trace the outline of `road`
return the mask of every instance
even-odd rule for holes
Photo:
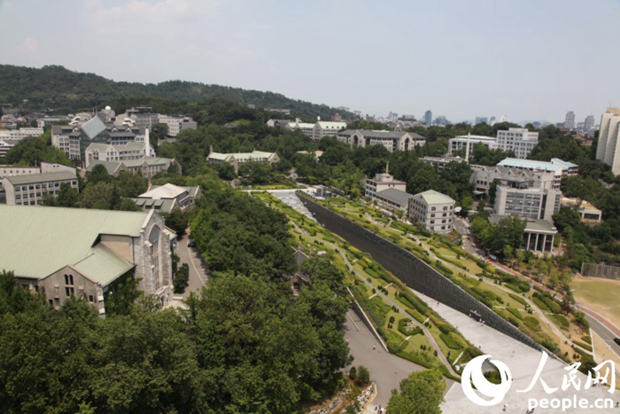
[[[176,253],[180,259],[179,266],[184,263],[187,263],[189,267],[189,277],[188,286],[185,290],[183,297],[185,299],[193,292],[199,292],[206,283],[208,279],[208,270],[196,249],[188,246],[189,236],[185,236],[177,241]]]
[[[586,319],[590,325],[591,329],[597,333],[609,346],[620,358],[620,346],[613,339],[617,337],[611,330],[604,325],[597,319],[593,317],[586,313]]]
[[[385,351],[376,338],[355,312],[351,310],[347,313],[347,319],[345,323],[345,338],[349,345],[350,351],[354,358],[353,366],[364,366],[369,369],[371,379],[377,386],[377,396],[371,405],[386,407],[390,397],[392,389],[397,389],[401,381],[412,372],[422,370],[423,368],[411,362]],[[372,406],[370,412],[375,412]]]

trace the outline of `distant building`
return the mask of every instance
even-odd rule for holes
[[[448,196],[434,190],[430,190],[413,195],[409,200],[408,209],[408,216],[416,220],[422,224],[426,230],[444,234],[450,233],[453,229],[453,219],[455,200]]]
[[[91,172],[98,165],[104,166],[109,174],[116,177],[122,171],[126,171],[135,174],[139,174],[147,178],[151,178],[159,173],[172,172],[176,174],[181,174],[182,169],[179,163],[174,159],[158,157],[151,157],[147,158],[143,158],[120,161],[108,161],[92,160],[86,171]]]
[[[611,167],[611,172],[615,175],[620,175],[620,147],[619,143],[620,139],[620,108],[607,108],[606,112],[602,115],[596,154],[596,159],[601,161]]]
[[[559,212],[562,196],[562,192],[556,189],[540,188],[528,188],[522,189],[499,185],[496,190],[494,209],[494,213],[501,216],[515,216],[528,219],[537,220],[545,220],[551,222],[553,214]]]
[[[574,130],[575,128],[575,113],[572,111],[568,111],[566,114],[564,124],[563,123],[564,128],[570,130]]]
[[[159,123],[167,125],[168,133],[167,131],[167,136],[172,137],[176,137],[181,131],[189,129],[197,129],[197,122],[191,118],[186,116],[178,115],[165,115],[159,114],[158,119]]]
[[[237,173],[240,164],[249,163],[272,164],[279,162],[280,158],[276,153],[260,151],[255,150],[251,152],[241,153],[223,153],[213,152],[212,149],[207,157],[207,162],[212,164],[225,162],[232,165]]]
[[[44,132],[43,128],[35,127],[37,128],[31,127],[21,127],[23,128],[12,130],[0,130],[0,140],[5,140],[20,141],[25,138],[42,135]]]
[[[594,128],[594,126],[595,120],[593,115],[589,115],[584,119],[583,129],[585,133],[590,133]]]
[[[553,173],[555,178],[554,188],[560,189],[562,178],[569,176],[574,176],[578,174],[578,165],[573,163],[556,158],[553,158],[549,161],[528,160],[524,159],[507,158],[496,164],[499,166],[509,167],[519,169],[533,171],[541,171]]]
[[[146,142],[131,142],[121,145],[114,145],[102,143],[92,143],[85,149],[85,167],[88,168],[93,161],[117,161],[136,160],[148,157],[155,157],[155,150]]]
[[[132,199],[137,205],[145,210],[153,209],[162,213],[169,213],[176,209],[185,210],[192,205],[200,193],[200,186],[190,187],[177,186],[170,183],[160,186],[152,186],[150,190]]]
[[[531,132],[524,128],[509,128],[509,130],[497,130],[497,147],[501,150],[506,152],[512,150],[517,158],[523,159],[527,158],[533,149],[538,143],[538,132]]]
[[[6,205],[28,205],[32,206],[37,205],[41,205],[46,196],[56,197],[60,190],[62,184],[67,184],[78,191],[78,182],[75,169],[71,171],[50,172],[33,174],[9,176],[2,179],[2,185],[5,195]]]
[[[477,116],[474,121],[474,125],[481,124],[488,124],[488,119],[487,117]]]
[[[338,135],[341,130],[345,129],[347,125],[345,122],[337,121],[320,121],[320,119],[314,124],[313,128],[312,139],[315,140],[319,140],[324,137],[328,136],[335,137]]]
[[[159,122],[159,114],[153,111],[152,107],[132,107],[134,108],[127,109],[125,113],[119,114],[116,117],[114,123],[116,127],[129,127],[138,129],[139,134],[143,134],[147,128],[152,130],[152,127]]]
[[[459,157],[449,157],[451,156],[443,157],[436,157],[426,156],[421,159],[423,162],[436,167],[440,170],[444,168],[451,163],[462,163],[467,161],[463,158]]]
[[[363,130],[348,130],[340,131],[337,136],[338,140],[354,147],[365,147],[373,145],[382,145],[390,152],[397,150],[406,151],[413,150],[416,146],[425,144],[426,139],[422,136],[413,132],[374,130]]]
[[[498,146],[496,137],[492,137],[477,135],[461,135],[453,138],[449,139],[448,153],[451,154],[457,151],[463,150],[467,151],[467,147],[469,147],[469,153],[473,155],[473,149],[476,144],[482,144],[486,146],[490,149],[496,149]]]
[[[427,110],[424,115],[424,123],[427,125],[431,125],[432,123],[432,119],[433,119],[432,115],[432,111],[428,110]]]
[[[53,207],[0,206],[0,226],[3,230],[3,236],[0,240],[0,269],[12,270],[19,282],[33,291],[39,291],[51,306],[58,308],[70,297],[83,298],[98,310],[101,316],[105,316],[105,302],[109,294],[114,294],[116,282],[128,279],[137,279],[139,288],[147,295],[155,295],[162,304],[167,304],[172,294],[171,242],[176,236],[165,226],[163,218],[153,211],[145,212],[131,212]]]
[[[441,115],[437,117],[436,117],[434,121],[435,124],[444,126],[449,124],[450,123],[446,117],[447,116]]]
[[[375,198],[376,194],[388,189],[395,189],[406,193],[406,182],[394,179],[392,175],[388,173],[388,166],[386,166],[386,172],[376,174],[374,179],[365,179],[364,182],[365,197]]]

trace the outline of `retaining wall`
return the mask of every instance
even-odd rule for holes
[[[409,287],[466,314],[474,311],[478,313],[485,324],[521,342],[538,350],[543,349],[540,345],[482,303],[477,300],[449,279],[438,272],[423,261],[404,249],[388,241],[326,208],[304,196],[299,196],[303,203],[312,213],[319,223],[332,232],[338,234],[358,249],[371,254],[374,259],[403,282]]]

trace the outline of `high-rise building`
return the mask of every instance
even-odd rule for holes
[[[575,128],[575,115],[573,111],[568,111],[565,117],[564,128],[570,130],[574,130]]]
[[[474,125],[481,124],[481,123],[486,124],[488,123],[488,119],[487,117],[477,116],[475,118]]]
[[[529,155],[532,150],[538,143],[538,132],[531,132],[526,128],[509,128],[509,130],[497,130],[497,145],[500,150],[505,151],[514,151],[516,158],[525,159]]]
[[[424,123],[427,125],[431,125],[432,121],[432,112],[429,110],[427,110],[424,115]]]
[[[589,115],[585,118],[583,128],[584,132],[588,133],[589,132],[594,128],[594,117],[593,115]]]
[[[610,166],[613,174],[616,175],[620,174],[620,145],[617,144],[620,139],[620,108],[607,108],[606,112],[602,115],[600,127],[598,144],[596,154],[596,159],[601,161]]]

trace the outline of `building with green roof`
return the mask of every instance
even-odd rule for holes
[[[453,229],[453,220],[455,200],[448,196],[434,190],[429,190],[416,194],[409,199],[408,212],[409,217],[421,223],[429,231],[445,234],[450,233]]]
[[[136,278],[142,291],[157,296],[163,305],[167,303],[172,293],[171,244],[175,237],[174,233],[165,226],[163,218],[154,211],[137,212],[51,207],[36,207],[0,205],[0,227],[3,231],[3,236],[0,240],[0,270],[12,271],[20,282],[29,289],[41,292],[52,307],[58,307],[70,296],[82,297],[98,308],[100,315],[105,315],[105,297],[114,290],[115,283],[127,277]]]
[[[211,148],[206,162],[213,164],[214,163],[220,163],[224,162],[232,165],[236,173],[238,170],[239,164],[248,163],[266,163],[273,164],[279,162],[280,158],[276,153],[255,150],[251,152],[241,153],[223,153],[213,152]]]

